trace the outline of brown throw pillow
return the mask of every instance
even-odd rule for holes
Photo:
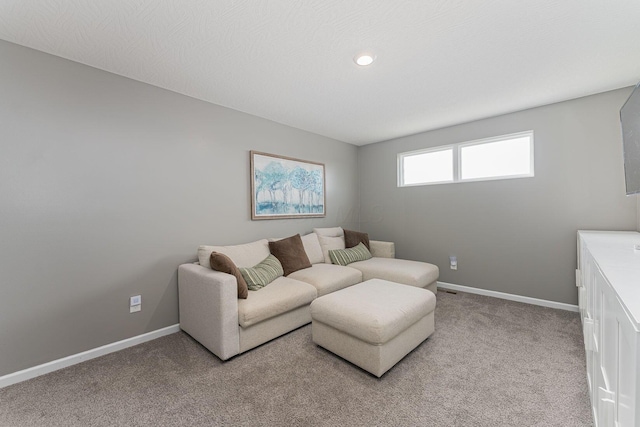
[[[312,266],[306,253],[300,235],[299,234],[277,241],[269,242],[269,247],[271,254],[275,256],[280,262],[283,268],[285,276],[302,269],[311,267]]]
[[[370,246],[369,237],[367,233],[360,232],[344,229],[345,247],[348,248],[356,247],[359,243],[363,243],[366,247],[366,248],[370,250]]]
[[[237,288],[238,298],[245,299],[248,297],[248,286],[240,271],[231,259],[227,256],[221,253],[216,252],[212,252],[210,256],[210,264],[212,269],[221,272],[233,275],[237,281]]]

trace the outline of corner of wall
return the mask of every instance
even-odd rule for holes
[[[361,168],[361,147],[357,147],[356,158],[356,166],[357,180],[356,178],[357,188],[357,230],[362,231],[362,218],[361,209],[362,205],[361,196],[361,172],[360,174]],[[640,210],[640,204],[639,207]]]
[[[637,219],[637,223],[636,230],[640,232],[640,195],[636,195],[637,204],[636,215]]]

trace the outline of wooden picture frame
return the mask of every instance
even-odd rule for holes
[[[251,216],[251,220],[274,219],[309,218],[326,217],[325,164],[250,150]]]

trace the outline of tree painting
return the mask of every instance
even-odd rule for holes
[[[324,165],[316,163],[251,151],[252,185],[252,219],[288,218],[303,217],[316,217],[325,215]]]

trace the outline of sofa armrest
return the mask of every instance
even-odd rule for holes
[[[186,332],[221,359],[225,360],[239,353],[239,332],[237,286],[235,277],[229,274],[207,269],[199,265],[191,264],[184,264],[179,266],[178,273],[179,303],[180,327]]]
[[[370,240],[370,250],[371,254],[375,257],[388,258],[395,258],[395,246],[394,242],[389,242]]]

